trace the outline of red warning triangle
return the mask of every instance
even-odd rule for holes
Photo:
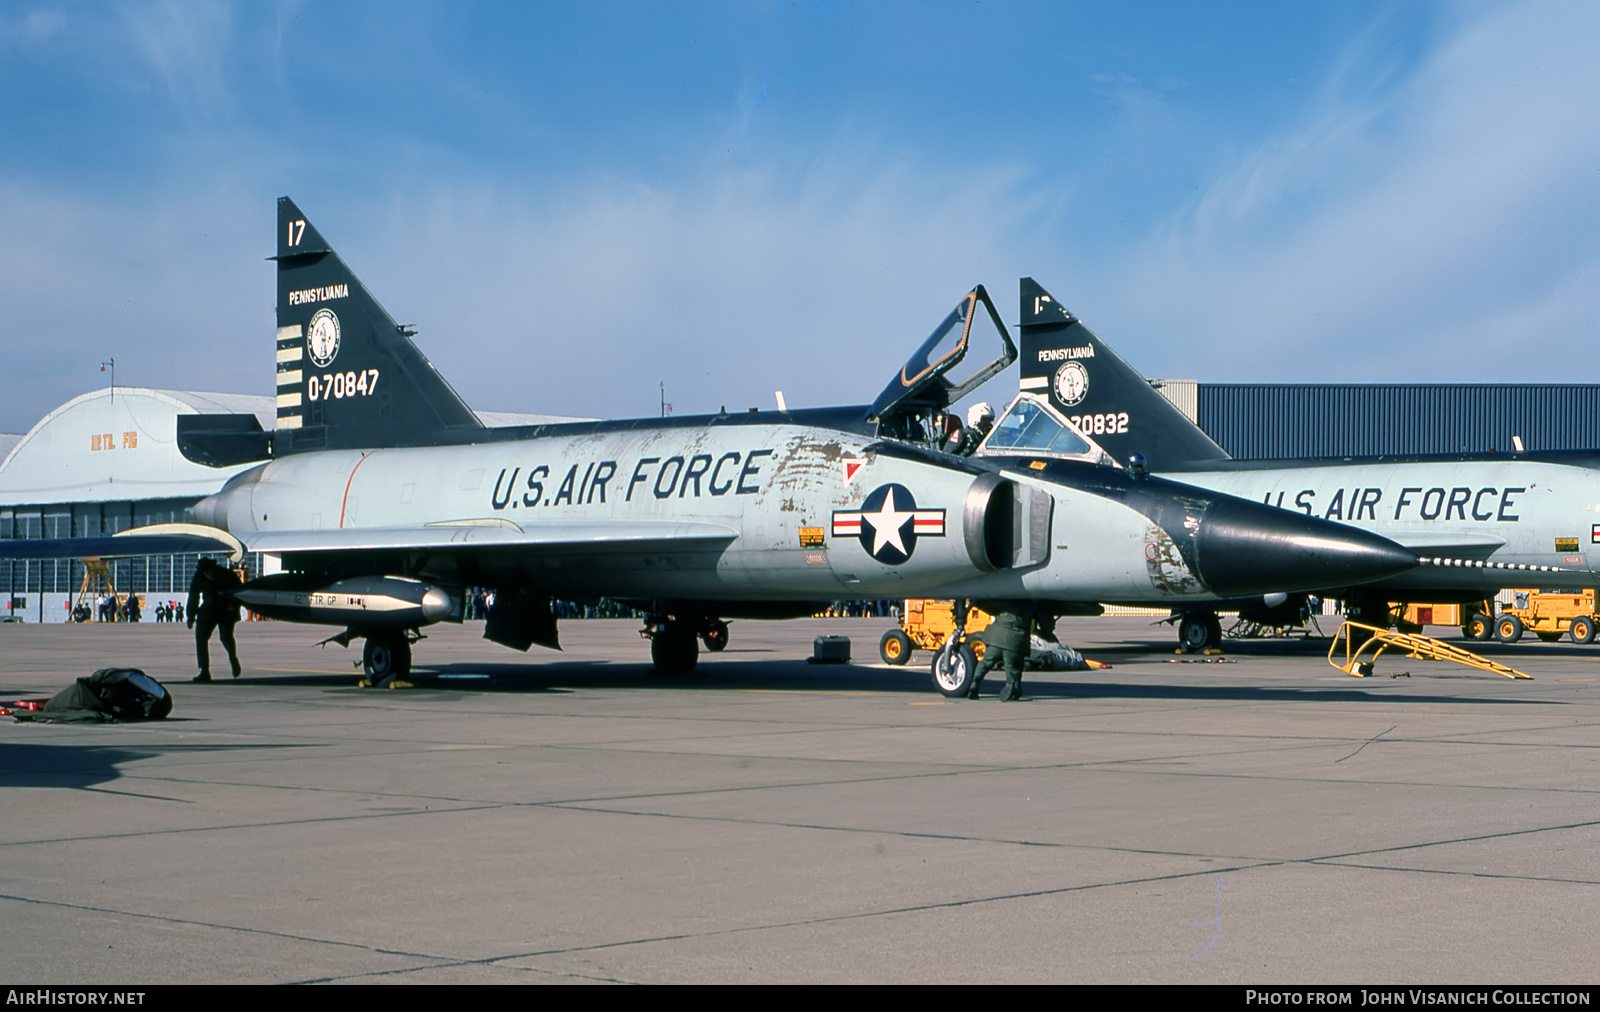
[[[844,481],[848,483],[852,482],[859,471],[867,461],[858,459],[846,459],[841,462],[843,470]]]

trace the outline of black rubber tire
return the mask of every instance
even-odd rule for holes
[[[707,650],[711,652],[720,652],[726,648],[730,639],[729,626],[724,620],[713,620],[699,638]]]
[[[1514,615],[1502,615],[1495,623],[1495,636],[1500,642],[1509,644],[1517,642],[1522,636],[1524,628],[1520,619]]]
[[[943,696],[954,698],[966,696],[976,674],[977,660],[972,650],[964,644],[959,644],[952,650],[948,647],[943,647],[935,653],[931,666],[931,672],[935,687]]]
[[[1181,648],[1187,653],[1200,653],[1207,649],[1214,648],[1220,645],[1221,637],[1220,621],[1214,612],[1196,613],[1185,614],[1179,625],[1178,635]]]
[[[1573,642],[1580,644],[1588,644],[1594,641],[1596,633],[1596,627],[1593,619],[1580,617],[1573,620],[1569,628],[1569,634]]]
[[[1465,638],[1474,641],[1484,641],[1493,638],[1494,623],[1482,613],[1472,613],[1462,627],[1462,633]]]
[[[699,649],[697,638],[692,628],[680,622],[669,622],[651,638],[651,653],[655,673],[665,676],[690,674],[696,667]]]
[[[403,678],[410,673],[411,653],[410,644],[403,634],[386,633],[366,636],[363,652],[363,667],[367,680],[374,686],[394,678]]]
[[[915,650],[909,637],[899,628],[888,630],[880,640],[879,649],[881,659],[888,664],[897,666],[906,665]]]

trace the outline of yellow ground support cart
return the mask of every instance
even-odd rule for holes
[[[1525,631],[1530,631],[1546,642],[1555,642],[1567,633],[1575,643],[1584,644],[1592,642],[1596,636],[1597,620],[1594,588],[1578,591],[1548,591],[1531,589],[1512,589],[1513,605],[1503,608],[1494,625],[1494,636],[1501,641],[1508,643],[1516,642]]]
[[[938,651],[954,628],[954,601],[947,599],[906,599],[900,628],[887,631],[880,641],[880,656],[885,663],[897,665],[907,664],[916,649]],[[993,617],[977,608],[970,608],[964,629],[968,637],[980,632],[991,623]],[[969,641],[977,657],[981,660],[983,644],[979,641]]]
[[[1391,602],[1390,607],[1395,627],[1404,633],[1417,633],[1425,626],[1457,626],[1465,639],[1483,641],[1493,637],[1495,630],[1494,610],[1492,602],[1484,600],[1460,603]]]

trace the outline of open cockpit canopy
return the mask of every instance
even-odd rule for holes
[[[870,407],[867,417],[877,421],[880,435],[914,439],[924,418],[946,411],[949,406],[1012,363],[1017,357],[1017,348],[982,285],[969,292],[916,351]],[[984,348],[982,364],[957,371],[972,347]]]

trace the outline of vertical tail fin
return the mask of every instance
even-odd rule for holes
[[[288,196],[278,200],[277,275],[277,430],[273,438],[276,456],[301,450],[429,445],[459,441],[465,433],[484,427],[480,421],[323,238]]]
[[[1020,282],[1021,390],[1047,394],[1052,405],[1120,461],[1141,453],[1151,471],[1182,470],[1199,464],[1229,459],[1228,454],[1030,277]]]

